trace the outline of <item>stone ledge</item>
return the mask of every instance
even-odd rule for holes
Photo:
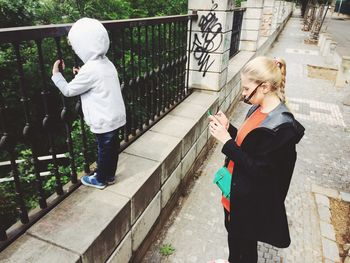
[[[105,255],[109,255],[119,243],[125,235],[130,227],[130,202],[127,198],[108,191],[102,191],[95,189],[84,187],[80,187],[56,207],[30,228],[27,232],[32,236],[46,242],[76,253],[81,256],[82,262],[100,262],[105,260]]]
[[[40,262],[39,255],[46,262],[64,262],[84,262],[127,262],[134,257],[138,249],[158,219],[162,211],[173,198],[183,187],[185,183],[183,179],[185,174],[190,178],[193,171],[193,163],[206,146],[208,139],[208,124],[207,113],[208,109],[215,111],[218,107],[218,96],[205,92],[194,91],[188,98],[125,150],[120,156],[118,164],[116,184],[108,187],[103,191],[83,186],[75,191],[50,212],[30,228],[25,235],[12,244],[1,253],[1,258],[6,258],[7,262]],[[46,255],[41,255],[42,251],[48,251]],[[53,259],[52,255],[63,255]],[[34,251],[30,255],[29,250]]]
[[[72,252],[51,244],[45,241],[38,239],[27,234],[24,234],[3,252],[1,253],[1,257],[0,261],[5,263],[20,262],[26,262],[45,263],[49,262],[52,263],[71,262],[75,262],[79,263],[82,262],[79,255]]]

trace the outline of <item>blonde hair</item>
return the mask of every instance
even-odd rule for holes
[[[251,81],[255,82],[257,84],[264,82],[270,83],[272,88],[271,91],[276,93],[282,102],[286,102],[285,92],[286,70],[286,64],[284,59],[280,58],[272,58],[260,56],[253,59],[246,64],[241,73],[245,76]]]

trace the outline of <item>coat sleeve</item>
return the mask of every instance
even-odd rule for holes
[[[273,159],[271,154],[267,154],[258,158],[256,157],[249,156],[247,153],[243,152],[233,139],[231,139],[225,143],[222,149],[222,153],[226,155],[230,160],[234,161],[236,165],[240,167],[240,169],[244,169],[247,176],[254,177],[259,177],[257,178],[272,176],[270,175],[275,174],[275,169],[277,169],[277,163]]]
[[[232,139],[233,137],[233,139],[236,138],[237,134],[237,128],[235,127],[231,124],[229,124],[229,126],[228,131]]]
[[[57,86],[64,96],[69,97],[71,97],[79,95],[84,93],[90,90],[92,85],[91,86],[92,83],[91,74],[90,74],[82,69],[79,72],[72,81],[68,83],[61,73],[57,73],[52,76],[52,80],[56,86]]]

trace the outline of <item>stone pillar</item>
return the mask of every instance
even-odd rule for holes
[[[284,1],[276,1],[276,5],[278,5],[278,9],[277,22],[277,26],[279,27],[283,21],[283,18],[285,11]]]
[[[271,28],[271,34],[272,34],[277,30],[278,26],[278,17],[280,1],[276,1],[276,0],[274,1],[273,10],[273,14]]]
[[[321,50],[322,52],[322,56],[326,57],[327,55],[328,54],[329,54],[331,42],[332,42],[332,38],[328,37],[330,38],[327,37],[326,38],[323,49]]]
[[[347,92],[343,100],[343,104],[347,106],[350,106],[350,56],[343,56],[342,58],[342,62],[339,70],[338,73],[336,81],[336,87],[343,87],[347,86]]]
[[[261,37],[269,37],[272,33],[273,32],[272,28],[274,16],[274,10],[275,0],[264,0],[264,5],[263,9],[262,20],[260,28],[260,33],[259,33]]]
[[[328,53],[326,53],[325,63],[328,64],[333,64],[334,60],[335,52],[335,50],[337,46],[337,42],[333,41],[331,41],[331,44],[330,42]]]
[[[324,52],[324,49],[325,51],[327,40],[329,44],[332,39],[333,38],[329,35],[327,35],[325,36],[324,37],[320,45],[320,52],[322,56]]]
[[[350,56],[343,56],[342,59],[340,67],[337,74],[335,85],[337,88],[341,88],[345,87],[346,81],[350,81]]]
[[[226,84],[230,45],[233,20],[233,12],[234,4],[233,0],[189,0],[188,5],[190,14],[194,10],[198,10],[198,20],[192,23],[191,41],[188,45],[191,51],[190,60],[189,87],[199,89],[218,91]]]
[[[264,0],[250,0],[241,3],[242,7],[247,7],[243,17],[241,36],[240,43],[240,50],[251,51],[256,51],[258,47],[259,33],[261,22],[262,15],[263,11]]]

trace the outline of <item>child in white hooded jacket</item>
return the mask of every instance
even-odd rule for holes
[[[78,73],[72,81],[68,83],[59,71],[60,59],[54,63],[52,71],[52,80],[64,96],[70,97],[79,95],[81,96],[82,108],[85,121],[96,136],[98,147],[98,151],[97,170],[92,176],[84,176],[80,179],[84,185],[95,187],[101,189],[105,188],[107,184],[111,184],[115,182],[115,174],[117,166],[120,143],[118,136],[118,129],[126,124],[126,120],[125,107],[121,92],[120,84],[117,71],[114,65],[106,56],[110,43],[108,34],[105,28],[98,20],[87,18],[83,18],[74,23],[68,34],[68,39],[74,51],[85,64],[79,69],[72,69]],[[62,65],[64,69],[64,63]]]

